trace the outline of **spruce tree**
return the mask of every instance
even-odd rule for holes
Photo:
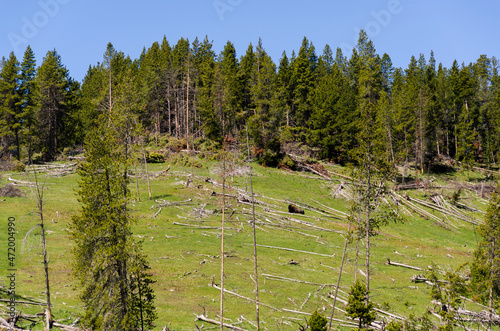
[[[311,43],[304,37],[301,46],[299,50],[299,54],[295,60],[293,66],[293,73],[291,78],[294,88],[293,92],[294,106],[294,113],[296,125],[300,127],[306,127],[311,115],[311,108],[309,100],[309,94],[315,85],[315,71],[317,64],[317,60],[314,49]]]
[[[74,273],[83,288],[81,298],[85,306],[84,324],[92,329],[125,330],[151,328],[156,315],[153,303],[154,295],[150,287],[152,280],[145,257],[141,249],[141,245],[132,239],[131,225],[133,220],[128,209],[129,194],[127,186],[129,182],[126,172],[129,163],[127,147],[123,141],[122,120],[115,121],[116,114],[111,111],[100,116],[99,125],[89,132],[85,143],[86,159],[79,169],[80,180],[78,192],[82,205],[80,214],[72,218],[72,236],[76,244],[73,252],[75,256]]]
[[[62,63],[60,55],[54,50],[48,52],[43,60],[42,65],[38,68],[36,76],[36,110],[35,115],[37,126],[38,147],[41,151],[43,160],[48,161],[54,159],[61,148],[69,144],[70,137],[74,132],[71,123],[71,115],[74,109],[71,109],[71,93],[74,92],[74,86],[75,82],[70,78],[68,71]]]
[[[8,59],[3,58],[1,63],[0,78],[0,158],[8,159],[13,156],[20,160],[20,142],[21,120],[21,107],[19,91],[19,63],[12,51]]]
[[[474,258],[471,267],[471,283],[473,292],[475,295],[475,299],[484,304],[489,306],[491,314],[499,307],[500,289],[500,194],[500,184],[496,188],[489,201],[484,222],[479,229],[479,233],[482,238],[474,254]]]
[[[327,326],[328,320],[323,316],[316,310],[315,310],[313,314],[311,316],[308,321],[309,329],[312,331],[325,331],[327,330]]]
[[[216,140],[220,139],[221,126],[217,119],[214,106],[215,64],[215,53],[212,48],[212,43],[206,36],[203,41],[196,47],[194,47],[194,65],[197,72],[196,88],[197,94],[195,100],[195,104],[199,119],[196,128],[198,132],[203,132],[209,139]]]
[[[279,126],[285,126],[287,129],[291,124],[292,119],[293,97],[293,90],[291,80],[292,73],[291,71],[290,62],[285,52],[283,52],[279,64],[275,82],[275,89],[273,97],[273,105],[274,113],[279,115],[278,122],[279,120]]]
[[[243,128],[242,103],[243,103],[241,82],[240,77],[240,66],[236,56],[236,51],[233,44],[228,41],[220,55],[219,63],[221,83],[222,83],[222,119],[221,126],[226,128],[226,132],[230,132],[234,135],[238,130]]]
[[[358,319],[358,328],[360,329],[367,330],[370,323],[374,321],[376,317],[375,311],[372,303],[366,300],[369,294],[369,292],[366,287],[361,281],[357,280],[352,286],[348,296],[348,300],[346,308],[347,316],[348,316],[354,319]]]
[[[251,97],[252,103],[255,107],[254,113],[249,119],[249,131],[255,142],[260,147],[266,147],[274,138],[278,139],[277,135],[279,132],[279,114],[271,107],[276,75],[276,68],[270,57],[263,48],[262,42],[259,38],[259,42],[256,48],[252,83],[251,90]],[[272,152],[280,152],[275,150]]]
[[[35,128],[35,119],[34,115],[35,105],[34,95],[35,85],[34,81],[36,72],[36,65],[35,56],[30,46],[28,46],[24,54],[23,60],[21,64],[20,83],[20,91],[22,112],[23,130],[24,143],[27,144],[28,152],[28,161],[31,163],[33,139]]]

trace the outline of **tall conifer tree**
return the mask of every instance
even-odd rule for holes
[[[12,155],[20,160],[20,142],[21,120],[22,114],[21,101],[19,91],[19,72],[20,70],[19,63],[13,52],[11,52],[8,59],[3,58],[1,63],[0,78],[0,157],[9,159]]]

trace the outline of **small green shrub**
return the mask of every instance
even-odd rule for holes
[[[163,154],[155,152],[152,152],[146,151],[146,159],[147,163],[163,163],[165,162],[165,158]]]
[[[12,161],[12,171],[20,172],[24,172],[25,170],[25,164],[17,160],[13,160],[15,161]]]
[[[328,319],[323,316],[316,310],[314,312],[309,319],[308,323],[311,331],[326,331],[327,329],[327,325]]]
[[[403,323],[394,320],[390,322],[385,328],[386,331],[399,331],[405,329],[402,327],[404,327]]]
[[[203,168],[203,164],[197,160],[197,159],[184,154],[176,154],[171,157],[170,156],[169,162],[173,165],[181,166],[184,167],[199,168]]]
[[[292,169],[296,168],[295,167],[295,163],[289,155],[285,155],[280,161],[278,165],[279,168]]]
[[[370,292],[366,288],[365,284],[358,279],[352,286],[350,292],[348,296],[348,302],[346,308],[347,315],[353,319],[358,319],[359,323],[359,328],[366,327],[375,320],[376,316],[372,302],[366,302],[366,298]]]

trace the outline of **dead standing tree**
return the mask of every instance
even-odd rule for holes
[[[255,209],[255,203],[253,187],[252,169],[250,161],[250,152],[248,134],[248,126],[246,127],[247,143],[247,150],[249,167],[250,171],[249,170],[250,182],[251,197],[252,209],[252,220],[253,242],[254,268],[254,274],[255,292],[256,314],[256,320],[257,330],[260,330],[259,305],[259,292],[258,275],[257,252],[256,228]]]
[[[32,192],[36,202],[37,208],[37,212],[40,219],[40,223],[36,225],[31,229],[28,232],[25,238],[27,241],[27,236],[39,226],[41,230],[41,240],[43,260],[45,277],[46,295],[46,300],[45,323],[44,330],[48,330],[52,327],[51,310],[50,287],[49,276],[49,272],[47,255],[46,236],[43,209],[43,197],[44,185],[40,186],[38,180],[36,171],[33,172],[35,182],[34,180],[35,185],[31,186]]]

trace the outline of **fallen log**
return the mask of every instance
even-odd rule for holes
[[[472,168],[476,170],[487,172],[495,174],[500,174],[500,172],[491,170],[490,169],[486,169],[474,166]]]
[[[8,180],[12,182],[13,182],[14,185],[25,186],[35,186],[38,184],[34,182],[23,181],[14,179],[9,176]]]
[[[15,301],[16,304],[21,304],[36,305],[40,305],[44,306],[48,304],[46,303],[31,302],[27,301]],[[0,302],[12,302],[11,300],[7,299],[0,299]]]
[[[314,283],[306,281],[295,279],[279,276],[267,274],[262,274],[260,275],[270,279],[277,280],[288,281],[292,282],[305,284],[319,286],[324,286],[335,287],[335,285],[333,284],[324,284]]]
[[[236,293],[226,289],[223,289],[224,292],[235,296],[246,300],[254,303],[257,301],[254,299],[248,298]],[[259,305],[261,305],[271,309],[277,311],[281,312],[282,310],[263,303],[260,301],[259,300]],[[215,284],[210,285],[220,291],[221,289],[221,287]]]
[[[465,215],[454,209],[446,209],[419,199],[411,197],[408,197],[409,201],[413,201],[419,204],[424,206],[442,213],[445,214],[455,217],[467,222],[471,223],[475,225],[480,225],[476,222],[472,221]]]
[[[273,246],[257,244],[256,246],[261,247],[274,249],[278,249],[283,250],[296,252],[309,254],[322,256],[327,257],[333,257],[333,255],[329,255],[325,254],[312,252],[308,251],[298,250],[290,248]],[[247,244],[250,245],[252,244]]]
[[[298,314],[308,315],[308,316],[312,315],[311,313],[298,311],[284,308],[281,310],[288,312],[290,312]]]
[[[331,207],[325,205],[315,200],[312,200],[315,202],[331,211],[332,215],[333,213],[337,213],[341,215],[345,218],[349,215],[347,213],[337,210]],[[327,212],[326,210],[325,212]]]
[[[430,281],[425,277],[421,275],[415,275],[410,278],[411,282],[418,283],[422,283],[422,282],[432,286],[434,285],[434,283]]]
[[[67,325],[61,324],[62,323],[53,322],[52,325],[66,331],[80,331],[80,328],[75,327]]]
[[[186,199],[188,200],[180,201],[170,201],[160,200],[156,200],[154,201],[158,203],[158,205],[151,206],[150,209],[177,205],[189,205],[192,200],[191,198]]]
[[[176,225],[188,227],[199,229],[215,229],[219,230],[223,228],[221,227],[202,226],[187,224],[186,224],[175,222],[173,222],[173,225]],[[241,231],[242,229],[239,228],[225,227],[225,229]]]
[[[419,267],[412,266],[400,263],[394,262],[393,262],[388,258],[387,257],[387,262],[384,264],[389,265],[398,266],[407,268],[416,270],[423,271],[423,269]]]
[[[220,326],[221,323],[220,322],[209,318],[203,315],[196,315],[196,320],[202,321]],[[247,331],[247,330],[233,325],[231,324],[223,323],[223,327],[226,327],[234,330],[241,331]]]

